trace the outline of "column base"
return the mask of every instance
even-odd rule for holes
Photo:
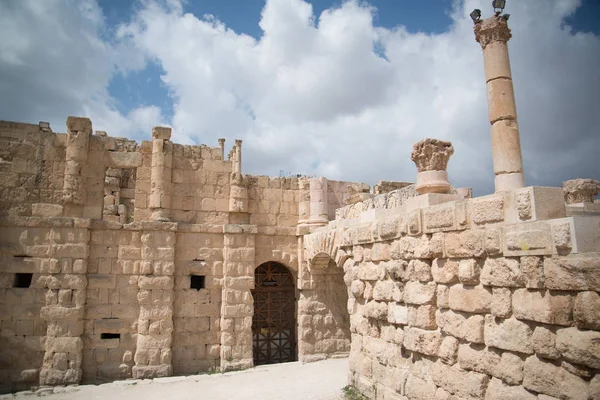
[[[508,191],[518,189],[525,187],[524,176],[522,172],[514,173],[496,175],[495,180],[495,192]]]
[[[172,364],[160,364],[162,365],[144,366],[132,366],[132,377],[135,379],[149,379],[161,377],[165,377],[172,376]]]

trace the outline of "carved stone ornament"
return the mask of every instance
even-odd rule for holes
[[[427,138],[417,143],[413,146],[413,150],[411,154],[411,160],[417,165],[418,172],[431,171],[445,171],[450,157],[454,152],[453,146],[450,142]]]
[[[475,24],[474,28],[476,41],[479,42],[483,49],[489,44],[496,41],[503,42],[507,42],[512,37],[510,29],[508,27],[506,19],[501,16],[496,16],[489,18]]]
[[[574,179],[563,182],[563,188],[566,204],[589,203],[594,203],[594,196],[600,192],[600,181],[589,179]]]

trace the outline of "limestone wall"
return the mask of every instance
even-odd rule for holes
[[[546,398],[583,399],[600,397],[600,250],[600,215],[590,214],[567,217],[561,189],[532,187],[475,199],[454,200],[430,207],[436,195],[419,196],[395,211],[374,209],[351,220],[338,220],[307,237],[307,259],[318,260],[318,252],[327,248],[331,257],[344,258],[345,281],[348,285],[352,341],[350,356],[350,383],[370,399],[525,399]]]

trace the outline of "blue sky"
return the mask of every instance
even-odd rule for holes
[[[171,125],[175,142],[216,145],[219,137],[244,140],[244,173],[278,175],[280,171],[325,176],[329,178],[374,184],[379,180],[414,181],[416,169],[409,156],[413,144],[426,137],[450,140],[456,149],[447,169],[454,187],[473,187],[477,195],[493,192],[493,174],[486,90],[481,49],[474,39],[470,10],[480,7],[485,17],[492,14],[490,0],[266,0],[0,0],[0,119],[31,122],[48,121],[56,132],[64,131],[66,115],[90,116],[94,127],[111,135],[147,141],[153,125]],[[565,180],[580,177],[598,178],[600,168],[597,112],[600,108],[600,2],[594,0],[506,0],[513,37],[509,43],[527,185],[558,186]]]

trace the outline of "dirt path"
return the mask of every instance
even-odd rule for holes
[[[302,364],[298,362],[257,367],[250,370],[220,374],[162,378],[151,380],[134,380],[118,381],[97,386],[93,385],[85,385],[73,387],[46,389],[34,393],[28,392],[21,392],[15,395],[0,395],[0,400],[15,399],[31,399],[40,396],[48,400],[73,400],[77,399],[94,400],[161,400],[170,399],[185,400],[189,399],[220,400],[254,399],[261,400],[333,400],[341,399],[341,390],[347,383],[348,359],[335,359],[307,364]]]

